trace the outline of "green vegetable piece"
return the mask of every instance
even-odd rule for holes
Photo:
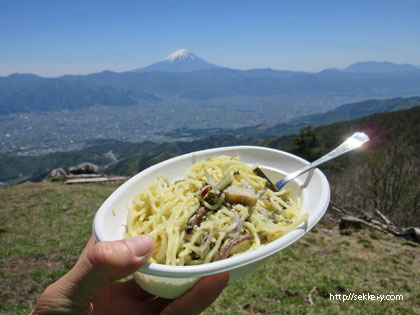
[[[215,186],[215,190],[220,192],[222,191],[228,186],[232,183],[232,179],[229,177],[227,177],[226,175],[222,177],[219,183]]]

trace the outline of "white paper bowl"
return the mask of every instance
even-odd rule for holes
[[[303,175],[295,181],[288,184],[286,188],[294,190],[302,198],[302,211],[309,214],[307,222],[280,238],[258,249],[223,260],[195,266],[170,266],[161,264],[151,263],[138,270],[134,275],[137,283],[145,290],[154,295],[167,298],[174,298],[179,296],[190,288],[203,276],[228,271],[230,275],[230,283],[237,280],[251,272],[264,263],[267,258],[293,243],[306,234],[321,218],[328,207],[330,196],[329,182],[320,170],[316,169],[308,183],[307,175]],[[220,155],[239,156],[242,162],[252,165],[257,163],[274,182],[280,180],[284,175],[294,171],[308,164],[308,162],[294,155],[281,151],[262,147],[250,146],[233,146],[200,151],[179,156],[157,164],[137,174],[122,185],[110,195],[98,210],[93,221],[93,230],[96,241],[112,241],[124,238],[126,219],[130,203],[138,193],[161,174],[171,180],[184,178],[186,169],[201,160]]]

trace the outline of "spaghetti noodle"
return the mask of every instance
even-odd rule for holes
[[[155,248],[151,261],[162,264],[173,265],[192,265],[212,262],[255,249],[275,240],[294,229],[307,219],[307,214],[300,213],[300,199],[294,200],[290,198],[291,191],[283,190],[275,192],[268,188],[266,179],[255,174],[254,171],[257,166],[250,166],[235,158],[227,156],[218,156],[197,162],[187,170],[185,178],[181,180],[171,181],[161,176],[138,194],[129,207],[125,237],[129,238],[141,234],[148,234],[155,241]]]

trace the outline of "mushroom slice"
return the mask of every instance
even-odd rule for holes
[[[249,240],[253,240],[254,238],[254,236],[250,234],[246,234],[248,235],[242,235],[235,238],[229,241],[229,243],[221,250],[217,256],[216,255],[215,261],[221,260],[227,258],[234,247],[243,242]]]
[[[258,198],[253,189],[252,188],[248,188],[231,185],[223,191],[225,194],[225,200],[232,203],[239,203],[245,205],[253,206],[257,203]]]
[[[202,218],[206,215],[207,211],[208,210],[204,207],[200,207],[196,213],[191,217],[187,223],[186,228],[186,233],[190,233],[193,229],[195,225],[197,225]]]

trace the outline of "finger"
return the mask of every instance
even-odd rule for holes
[[[119,297],[117,297],[121,302],[124,298],[128,297],[130,299],[130,303],[126,303],[131,306],[134,300],[139,306],[139,310],[142,307],[147,307],[151,314],[157,314],[161,312],[165,307],[174,300],[168,299],[160,298],[145,291],[136,283],[134,279],[131,279],[123,283],[119,283],[113,282],[112,286],[115,290],[114,297],[116,292]]]
[[[72,289],[73,299],[86,301],[92,301],[99,291],[111,281],[123,278],[131,274],[139,268],[147,263],[153,251],[153,241],[148,235],[141,235],[130,239],[108,242],[100,242],[93,245],[90,241],[78,262],[66,276],[68,284]]]
[[[162,314],[168,315],[169,314],[176,314],[191,315],[200,313],[210,305],[211,305],[227,285],[229,278],[229,273],[227,272],[213,275],[202,278],[193,288],[171,303],[163,310]]]
[[[88,242],[82,252],[80,256],[79,257],[78,261],[84,258],[87,254],[90,249],[91,248],[97,243],[93,235],[94,234],[92,234],[89,239]]]
[[[142,301],[147,301],[152,299],[156,297],[155,296],[149,293],[144,290],[136,283],[134,279],[131,279],[127,281],[122,283],[115,283],[115,285],[116,289],[124,295],[132,297],[134,299]]]
[[[140,311],[144,311],[144,314],[157,314],[173,300],[162,300],[144,291],[133,281],[131,280],[121,283],[115,281],[108,285],[98,294],[93,302],[94,308],[93,314],[122,314],[126,315],[135,314],[139,314]]]
[[[162,310],[164,310],[169,304],[173,303],[173,300],[171,299],[159,298],[155,298],[155,299],[145,302],[144,305],[149,310],[151,314],[161,314]]]

